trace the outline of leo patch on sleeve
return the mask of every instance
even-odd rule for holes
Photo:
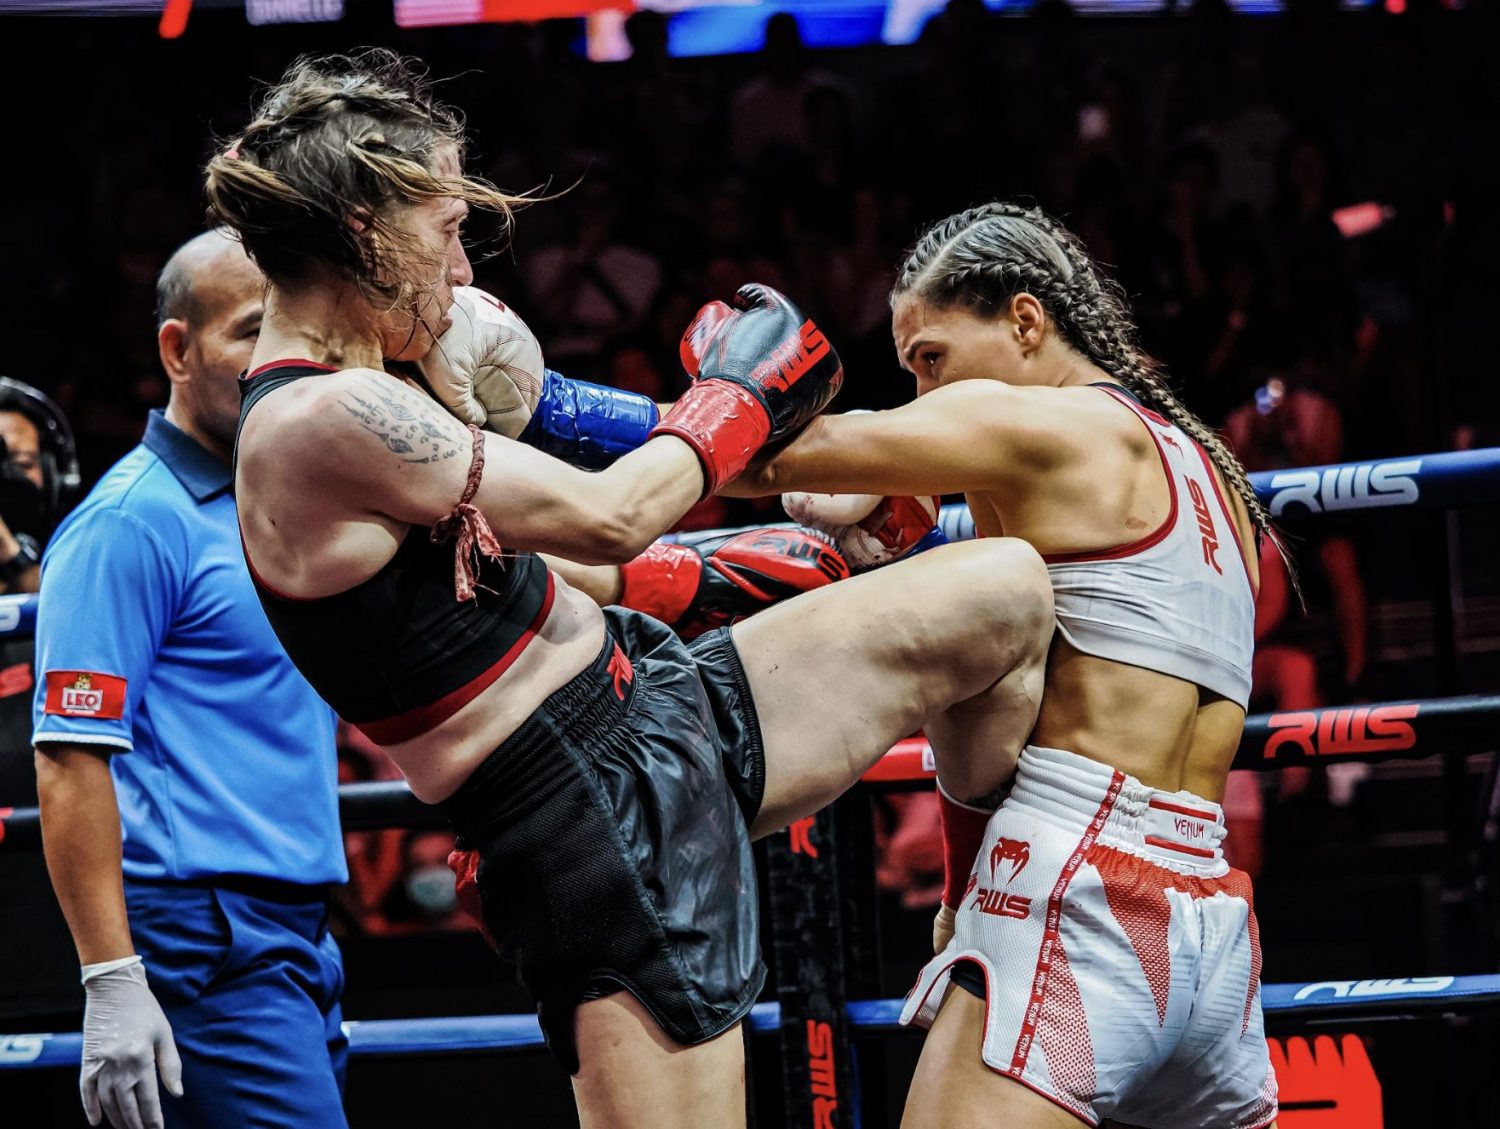
[[[125,703],[127,680],[113,675],[84,671],[48,671],[45,676],[47,689],[44,712],[53,715],[118,720],[122,718]]]

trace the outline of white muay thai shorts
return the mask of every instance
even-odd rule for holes
[[[987,989],[982,1057],[990,1068],[1028,1087],[1091,1125],[1107,1119],[1155,1129],[1250,1129],[1271,1124],[1277,1113],[1276,1086],[1263,1029],[1259,982],[1261,955],[1248,875],[1230,868],[1222,856],[1223,819],[1220,807],[1186,792],[1164,793],[1102,763],[1063,751],[1028,746],[1020,758],[1014,789],[992,818],[956,918],[955,938],[922,971],[904,1007],[901,1023],[928,1026],[935,1018],[957,961],[974,961]]]

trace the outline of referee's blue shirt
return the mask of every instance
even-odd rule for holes
[[[36,682],[33,741],[95,745],[121,754],[110,758],[124,831],[123,873],[134,879],[191,881],[222,875],[246,875],[305,884],[345,882],[347,876],[337,808],[336,718],[290,662],[265,618],[242,556],[230,469],[155,410],[141,444],[114,466],[61,525],[45,552],[36,633]]]

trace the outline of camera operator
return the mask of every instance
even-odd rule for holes
[[[46,540],[61,517],[62,503],[79,485],[79,472],[71,429],[55,403],[37,389],[8,377],[0,377],[0,594],[38,591],[40,554]]]

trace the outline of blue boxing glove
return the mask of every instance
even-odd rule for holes
[[[602,469],[644,443],[659,420],[659,408],[648,396],[572,379],[545,368],[541,388],[529,422],[517,438],[536,448],[588,471]]]
[[[660,417],[655,403],[646,396],[570,379],[545,367],[540,343],[513,309],[477,287],[457,287],[449,314],[450,326],[417,366],[432,395],[460,420],[527,443],[551,455],[586,469],[599,470],[644,442]]]

